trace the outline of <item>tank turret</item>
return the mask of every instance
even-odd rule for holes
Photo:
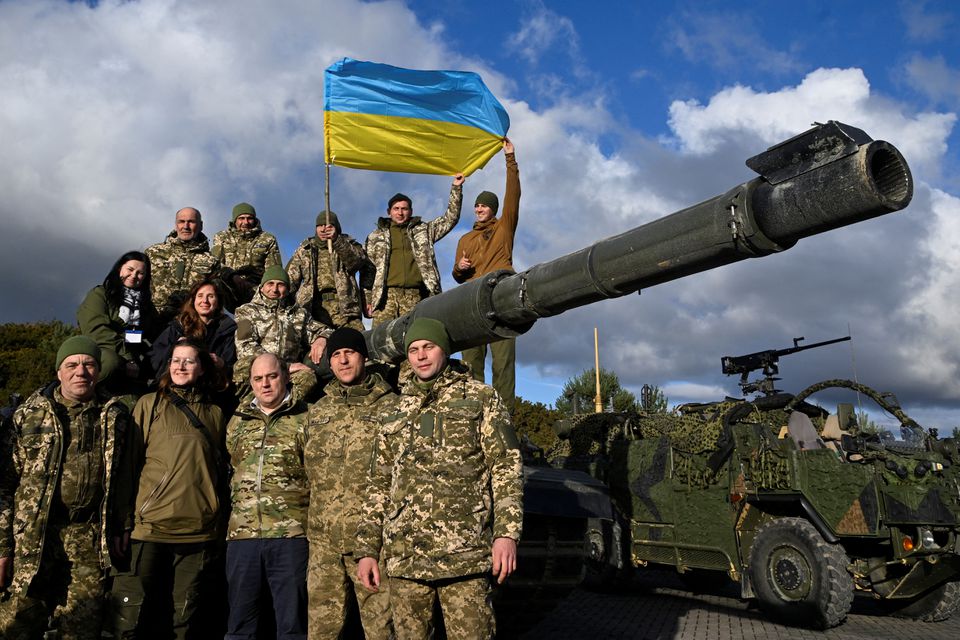
[[[862,130],[831,120],[772,147],[745,163],[760,176],[707,200],[520,273],[499,270],[420,302],[413,311],[366,333],[371,356],[388,363],[404,359],[403,336],[412,319],[422,316],[442,320],[446,325],[455,351],[523,334],[539,319],[608,298],[615,298],[679,278],[749,258],[761,257],[788,249],[803,238],[903,209],[912,199],[913,183],[909,167],[897,149],[885,141],[874,141]]]

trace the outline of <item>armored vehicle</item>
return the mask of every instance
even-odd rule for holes
[[[892,144],[872,140],[863,130],[830,120],[747,160],[747,166],[761,175],[713,198],[520,273],[499,270],[422,301],[409,314],[375,327],[366,337],[371,358],[398,364],[404,357],[403,336],[415,317],[437,318],[446,324],[455,351],[527,332],[538,319],[749,258],[760,257],[787,250],[803,238],[903,209],[912,199],[913,183],[908,164]],[[617,499],[611,504],[607,485],[585,472],[528,467],[525,471],[525,531],[519,548],[521,572],[532,567],[540,575],[511,577],[511,584],[552,585],[579,580],[588,564],[619,556],[619,546],[611,543],[620,527],[613,505],[631,505],[622,485],[611,486]]]
[[[578,417],[560,426],[566,442],[552,456],[559,467],[588,472],[609,485],[617,513],[622,519],[622,538],[610,540],[633,565],[670,565],[699,579],[726,575],[740,584],[742,597],[755,597],[766,612],[785,622],[826,629],[844,621],[857,590],[873,594],[892,613],[929,621],[946,620],[960,603],[960,469],[956,442],[925,431],[905,414],[893,396],[847,380],[826,380],[793,395],[775,389],[778,356],[823,344],[723,358],[724,373],[741,373],[741,387],[759,397],[681,406],[672,414],[596,414]],[[852,403],[839,403],[834,414],[810,403],[811,395],[838,389],[852,391],[897,422],[893,428],[866,431],[859,424]],[[764,379],[749,382],[747,374],[763,368]],[[606,576],[618,565],[617,555],[612,555]]]

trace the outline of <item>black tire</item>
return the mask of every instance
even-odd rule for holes
[[[925,622],[939,622],[949,619],[960,605],[960,582],[948,582],[933,589],[926,594],[901,605],[895,600],[884,601],[885,608],[894,616],[919,620]]]
[[[825,629],[838,625],[844,621],[852,605],[854,594],[853,580],[847,569],[849,562],[840,545],[827,543],[809,522],[801,518],[782,518],[767,523],[760,528],[750,552],[750,576],[760,607],[772,617],[789,624]]]

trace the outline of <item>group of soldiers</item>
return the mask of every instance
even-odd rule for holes
[[[148,249],[152,300],[164,321],[178,313],[192,284],[214,276],[223,281],[227,308],[235,312],[237,360],[232,373],[240,401],[231,405],[221,452],[229,463],[229,521],[224,523],[228,611],[225,638],[256,638],[266,602],[272,601],[277,638],[336,638],[343,627],[350,597],[356,597],[366,638],[429,638],[434,601],[438,599],[449,636],[492,638],[491,577],[500,583],[514,571],[522,520],[522,467],[512,425],[514,348],[512,342],[494,347],[494,389],[483,384],[484,349],[464,351],[464,362],[452,358],[451,340],[442,321],[420,317],[409,325],[404,340],[409,368],[395,386],[383,364],[369,361],[361,316],[371,317],[374,326],[407,313],[423,298],[441,292],[434,245],[459,222],[464,177],[455,176],[445,214],[427,222],[413,216],[411,198],[397,193],[363,246],[342,231],[337,215],[325,210],[316,216],[315,235],[302,242],[284,270],[276,238],[262,229],[253,206],[237,204],[227,229],[215,235],[211,251],[199,211],[190,207],[177,211],[173,233]],[[120,637],[155,637],[156,630],[134,623],[129,629],[112,626],[102,604],[114,611],[133,605],[125,595],[109,593],[109,568],[131,565],[127,550],[133,523],[118,521],[117,489],[115,471],[129,432],[148,429],[131,410],[130,398],[111,397],[100,377],[105,349],[87,336],[67,338],[56,355],[56,380],[31,396],[0,431],[0,586],[7,587],[0,608],[0,638],[40,638],[50,628],[62,638],[100,638],[101,628]],[[482,191],[475,203],[476,224],[458,244],[453,276],[460,283],[512,265],[513,237],[517,226],[520,190],[513,145],[505,139],[507,183],[501,217],[497,195]],[[172,631],[178,637],[200,637],[196,620],[178,619],[178,611],[202,612],[204,608],[174,601]],[[324,386],[314,365],[327,360],[332,377]]]

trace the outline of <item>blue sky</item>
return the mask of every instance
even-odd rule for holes
[[[794,390],[819,378],[858,376],[862,382],[894,392],[928,426],[960,426],[960,326],[955,321],[960,291],[960,191],[956,113],[960,110],[959,11],[950,2],[695,2],[489,2],[290,0],[285,2],[152,0],[87,4],[54,0],[1,0],[0,10],[0,124],[6,152],[0,156],[0,205],[6,233],[0,234],[0,321],[72,319],[77,304],[121,252],[161,240],[180,206],[199,206],[210,236],[224,226],[235,202],[253,202],[266,228],[278,235],[285,259],[309,232],[323,198],[322,83],[324,67],[343,56],[420,69],[452,68],[479,72],[510,113],[523,187],[515,263],[523,269],[706,199],[752,177],[743,160],[821,120],[839,119],[898,146],[910,164],[916,184],[914,201],[904,212],[808,239],[781,255],[749,261],[543,320],[519,341],[518,391],[524,398],[553,403],[564,380],[592,366],[592,327],[601,331],[601,361],[636,392],[644,382],[662,386],[672,402],[708,400],[736,390],[735,380],[719,375],[720,356],[788,346],[794,336],[823,340],[854,332],[853,344],[798,354],[783,362],[784,386]],[[363,240],[395,191],[412,195],[417,215],[441,214],[451,179],[333,168],[332,201],[348,233]],[[467,181],[466,199],[485,189],[503,192],[503,161],[499,155]],[[457,237],[471,228],[469,207],[455,231],[437,247],[446,288]]]

